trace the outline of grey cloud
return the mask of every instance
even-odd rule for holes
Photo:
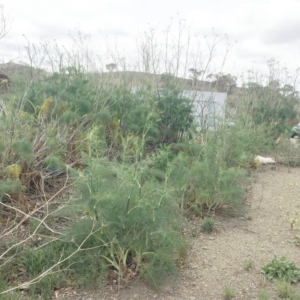
[[[119,28],[107,28],[105,32],[107,35],[120,36],[125,37],[130,36],[130,32],[127,31]]]
[[[1,42],[1,47],[6,50],[9,50],[16,51],[20,49],[20,46],[15,40],[11,39],[3,39]]]
[[[36,32],[36,36],[46,39],[53,39],[68,38],[70,29],[69,27],[65,25],[49,24],[41,24],[38,28]]]
[[[261,40],[263,43],[270,44],[284,44],[293,43],[299,40],[300,40],[300,18],[299,20],[295,20],[293,21],[287,20],[286,23],[282,23],[268,30],[261,36]]]

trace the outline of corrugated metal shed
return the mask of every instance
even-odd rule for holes
[[[189,99],[193,102],[194,108],[194,114],[199,130],[204,130],[206,129],[211,130],[215,130],[222,124],[225,117],[226,101],[227,97],[227,93],[211,92],[200,91],[184,90],[181,96]]]

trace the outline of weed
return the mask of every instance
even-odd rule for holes
[[[300,299],[300,294],[298,294],[296,290],[291,286],[291,284],[285,281],[282,281],[277,284],[277,292],[279,297],[283,299],[294,299],[292,300]]]
[[[226,300],[230,300],[234,298],[236,295],[236,293],[235,289],[231,288],[232,287],[225,286],[224,291],[224,297]]]
[[[259,300],[269,300],[270,298],[269,299],[269,294],[267,290],[265,289],[262,290],[258,292],[260,293],[258,294]]]
[[[246,263],[244,267],[245,270],[248,271],[253,267],[253,260],[249,259]]]
[[[296,291],[295,289],[295,291],[291,298],[289,299],[294,300],[300,300],[300,295],[299,291]]]
[[[285,257],[277,258],[276,256],[274,259],[264,266],[262,267],[262,271],[265,275],[268,280],[278,280],[276,279],[282,280],[293,283],[296,282],[300,280],[300,270],[294,263],[290,261]]]
[[[206,219],[205,217],[201,224],[201,229],[203,232],[210,233],[215,229],[215,222],[212,218],[208,217]]]
[[[12,293],[7,293],[6,295],[1,297],[1,300],[16,300],[27,299],[24,296],[24,294],[19,292],[10,292]]]
[[[20,262],[21,267],[26,271],[26,274],[29,280],[31,280],[38,276],[54,265],[61,257],[59,250],[56,246],[57,244],[53,243],[46,247],[36,250],[29,249],[23,253]],[[54,273],[48,276],[43,276],[40,281],[31,285],[29,291],[33,297],[35,295],[40,295],[44,299],[51,299],[53,288],[53,286],[62,287],[64,284],[64,280],[60,271],[58,274]]]

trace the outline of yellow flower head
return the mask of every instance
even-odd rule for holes
[[[7,176],[15,179],[19,179],[20,178],[21,170],[22,172],[22,167],[18,164],[13,164],[11,165],[10,165],[5,168],[5,173],[6,171]]]

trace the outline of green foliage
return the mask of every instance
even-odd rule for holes
[[[265,289],[261,290],[260,290],[258,294],[259,300],[269,300],[270,298],[269,299],[269,294],[267,290]]]
[[[230,300],[234,298],[235,298],[236,294],[236,293],[235,289],[231,288],[232,287],[225,286],[224,291],[224,297],[226,300]]]
[[[205,210],[212,211],[228,205],[236,209],[242,209],[244,192],[240,185],[246,174],[246,169],[250,166],[253,161],[254,154],[264,151],[270,150],[270,144],[266,142],[265,134],[262,126],[255,126],[254,128],[245,115],[241,115],[234,127],[224,127],[215,132],[198,133],[194,135],[193,142],[185,145],[179,144],[172,147],[178,150],[178,154],[172,161],[170,166],[171,172],[170,178],[176,182],[183,196],[184,201],[184,206],[200,214]]]
[[[255,125],[263,124],[265,127],[265,134],[271,137],[275,137],[282,133],[286,130],[287,126],[287,121],[297,118],[297,105],[299,101],[297,96],[293,94],[287,94],[283,92],[277,87],[271,85],[263,87],[259,85],[255,85],[250,87],[247,91],[248,96],[251,101],[249,101],[248,106],[249,115],[251,115],[253,119]]]
[[[245,116],[241,116],[241,118],[236,121],[236,126],[231,127],[228,129],[225,127],[219,131],[217,135],[212,139],[217,148],[212,149],[216,157],[218,156],[226,162],[227,166],[244,168],[250,165],[248,164],[253,161],[253,156],[258,153],[263,152],[268,152],[272,149],[271,144],[272,141],[267,138],[263,127],[258,125],[252,127],[248,120],[244,120]]]
[[[54,155],[48,155],[50,156],[46,157],[44,161],[45,165],[50,167],[58,171],[65,171],[65,166],[64,162],[60,156]]]
[[[215,221],[211,218],[207,217],[206,219],[205,217],[201,224],[201,228],[203,232],[211,233],[214,230],[215,226]]]
[[[0,181],[0,196],[3,197],[5,193],[6,194],[15,193],[21,192],[25,188],[19,180],[13,179],[6,179],[8,180],[4,180]]]
[[[85,244],[79,245],[77,242],[88,232],[86,230],[90,229],[90,224],[85,226],[82,221],[81,226],[76,228],[77,234],[71,242],[66,235],[61,241],[56,241],[48,244],[42,248],[36,249],[27,249],[23,251],[18,262],[18,267],[25,268],[27,279],[34,282],[29,289],[29,293],[33,296],[39,295],[44,299],[51,299],[53,292],[53,288],[61,288],[66,286],[67,284],[79,288],[83,286],[86,288],[93,287],[102,280],[104,279],[106,270],[106,263],[102,256],[104,252],[100,250],[103,246],[101,242],[92,237]],[[53,267],[56,263],[57,267]]]
[[[300,298],[300,294],[294,289],[290,283],[285,281],[282,281],[277,284],[277,291],[279,298],[284,299],[299,300]]]
[[[253,259],[252,261],[251,259],[247,261],[244,268],[247,272],[248,271],[253,267]]]
[[[294,292],[291,297],[290,299],[293,300],[300,300],[300,294],[299,290],[294,290]]]
[[[295,238],[294,242],[297,247],[300,247],[300,235],[297,235]]]
[[[157,99],[157,106],[160,116],[160,143],[167,144],[175,143],[181,141],[184,135],[184,134],[188,134],[191,129],[193,122],[192,111],[193,109],[191,100],[186,98],[182,97],[181,92],[170,85],[169,84],[169,88],[158,92]]]
[[[87,153],[89,157],[98,158],[103,157],[106,148],[105,135],[105,130],[103,126],[95,124],[86,130],[86,138],[84,142],[87,152]]]
[[[162,146],[161,146],[153,157],[153,166],[154,168],[165,172],[168,168],[170,165],[171,161],[175,158],[175,154],[172,151],[169,146],[164,145]]]
[[[125,87],[122,87],[115,90],[110,96],[108,102],[110,105],[110,114],[120,120],[120,126],[122,130],[123,134],[137,134],[153,147],[160,144],[164,144],[169,145],[173,143],[178,142],[191,130],[193,121],[192,112],[192,105],[191,101],[182,97],[180,92],[173,88],[162,90],[137,89],[133,92]]]
[[[294,283],[299,281],[300,279],[300,270],[294,263],[290,261],[285,257],[277,258],[276,256],[274,259],[269,262],[269,263],[262,267],[262,271],[265,275],[268,280],[278,280],[276,279],[287,281],[285,282],[290,282]]]
[[[134,93],[129,93],[125,99],[123,97],[121,101],[116,102],[115,106],[123,105],[119,108],[118,106],[118,114],[123,132],[130,134],[138,135],[143,138],[146,142],[151,143],[157,143],[159,140],[159,123],[160,121],[156,106],[158,105],[153,98],[153,93],[146,90],[138,90]]]
[[[16,141],[12,146],[12,150],[16,153],[18,153],[19,158],[21,161],[28,160],[32,159],[33,150],[31,141],[26,137],[24,139]]]
[[[110,163],[106,159],[101,160],[91,160],[85,174],[78,183],[78,188],[82,196],[79,203],[85,207],[86,218],[75,223],[68,234],[68,240],[77,245],[83,244],[83,249],[97,247],[102,250],[97,254],[106,260],[106,264],[115,269],[121,277],[125,276],[133,261],[135,262],[134,272],[151,280],[157,286],[165,273],[176,271],[176,260],[180,255],[185,244],[180,234],[181,227],[178,200],[175,192],[172,188],[150,176],[144,176],[144,172],[147,168],[144,162],[134,165],[123,164],[121,169],[117,164]]]
[[[30,287],[30,292],[32,295],[40,295],[42,299],[52,299],[53,287],[56,286],[64,287],[64,282],[62,274],[58,273],[57,274],[53,273],[42,276],[40,275],[45,272],[49,269],[53,267],[61,258],[63,254],[59,252],[59,249],[55,247],[55,243],[49,247],[33,250],[35,249],[29,249],[24,252],[20,259],[19,264],[20,267],[26,269],[26,276],[28,276],[28,280],[34,279],[38,276],[41,276],[41,279],[39,280]]]
[[[171,179],[177,182],[178,186],[181,187],[187,206],[192,206],[201,213],[203,209],[210,211],[220,208],[225,205],[234,205],[235,207],[242,206],[242,197],[244,193],[243,189],[240,186],[241,181],[245,175],[245,172],[239,168],[228,168],[225,162],[217,157],[214,157],[212,152],[208,151],[215,146],[213,144],[211,148],[208,144],[207,147],[201,149],[199,153],[204,158],[194,157],[186,156],[186,154],[179,155],[174,161],[171,168]]]
[[[93,87],[91,80],[79,69],[68,75],[63,72],[59,73],[55,73],[51,76],[38,80],[32,85],[24,106],[24,111],[33,114],[37,114],[45,99],[50,97],[56,100],[55,105],[51,106],[51,111],[48,113],[53,116],[64,116],[63,120],[67,122],[74,122],[79,118],[93,111],[93,106],[98,99],[97,92]]]
[[[1,300],[19,300],[24,299],[23,293],[21,292],[9,292],[11,293],[6,293],[5,296],[1,296]],[[3,289],[2,287],[1,280],[0,283],[0,291],[5,290],[6,286],[7,285],[3,285]]]
[[[170,84],[170,88],[159,92],[155,89],[149,88],[134,88],[125,84],[115,85],[101,84],[101,93],[96,85],[101,79],[99,74],[88,75],[83,73],[81,68],[73,68],[70,74],[61,69],[60,73],[55,73],[51,76],[38,78],[30,87],[30,91],[22,103],[22,118],[27,121],[32,115],[36,122],[51,123],[58,118],[60,124],[65,124],[69,127],[75,128],[84,124],[85,133],[90,132],[90,127],[95,125],[101,128],[101,146],[105,140],[107,150],[105,154],[111,157],[120,157],[124,154],[123,141],[132,136],[140,137],[144,148],[142,152],[157,149],[160,144],[170,144],[189,137],[193,122],[191,102],[187,99],[182,98],[181,93]],[[48,100],[49,105],[45,106]]]

